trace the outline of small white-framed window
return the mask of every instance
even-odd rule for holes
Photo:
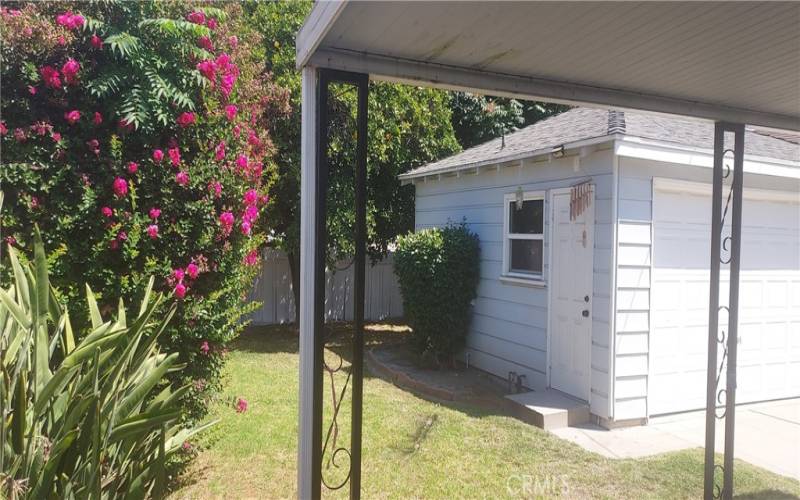
[[[544,257],[545,201],[545,192],[524,192],[521,198],[521,204],[517,193],[505,194],[504,202],[503,274],[510,277],[528,279],[535,281],[543,281]]]

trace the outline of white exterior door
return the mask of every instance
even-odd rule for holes
[[[552,196],[553,225],[552,230],[551,256],[552,267],[550,281],[551,293],[550,356],[550,383],[551,387],[584,400],[589,400],[590,384],[591,311],[593,267],[594,200],[592,191],[589,206],[578,216],[571,220],[570,213],[570,191],[555,191]]]
[[[650,342],[650,372],[648,405],[650,415],[704,408],[706,389],[711,209],[710,186],[655,179],[653,214],[654,234],[652,296],[651,301],[652,327]],[[740,283],[737,388],[736,403],[800,396],[800,203],[800,193],[768,192],[744,189]],[[728,305],[728,266],[723,265],[719,304]],[[727,320],[723,311],[720,316],[721,327],[727,332]],[[724,234],[728,235],[731,215],[729,211]]]

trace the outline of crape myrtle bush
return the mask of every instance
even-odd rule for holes
[[[405,315],[412,329],[412,341],[415,349],[423,355],[432,356],[439,364],[446,358],[453,362],[453,357],[464,345],[471,317],[471,304],[476,295],[479,273],[480,246],[478,236],[471,232],[464,223],[456,225],[450,224],[442,228],[432,228],[398,237],[394,268],[399,280],[403,300]]]
[[[270,75],[262,73],[261,38],[243,26],[239,3],[112,1],[4,3],[0,17],[2,84],[0,127],[1,181],[7,199],[1,218],[3,240],[29,255],[34,223],[43,230],[53,282],[72,310],[79,311],[84,282],[97,292],[102,313],[110,313],[120,297],[134,303],[151,275],[156,277],[156,288],[171,295],[178,304],[176,315],[160,341],[165,352],[178,352],[187,369],[172,375],[175,385],[193,384],[185,400],[190,416],[200,416],[217,383],[227,343],[242,330],[241,315],[250,311],[244,300],[260,263],[259,249],[265,242],[263,209],[268,202],[267,181],[273,168],[269,121],[288,112],[288,93],[272,83]],[[89,325],[87,317],[73,318],[79,333]],[[5,268],[1,280],[5,287],[10,279]]]

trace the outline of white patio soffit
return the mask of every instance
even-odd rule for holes
[[[417,1],[384,2],[320,1],[314,7],[297,37],[297,66],[309,65],[370,74],[372,78],[513,97],[596,106],[645,110],[782,129],[800,130],[800,2],[439,2]]]

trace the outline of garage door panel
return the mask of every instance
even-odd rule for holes
[[[651,302],[651,367],[648,396],[650,415],[702,408],[705,404],[707,352],[711,196],[655,190],[654,195],[653,220],[654,239]],[[740,284],[737,402],[748,402],[796,396],[800,395],[800,261],[800,204],[752,198],[746,191],[743,212],[743,237]],[[726,305],[728,295],[727,266],[723,266],[723,278],[720,284],[720,303]],[[724,310],[720,316],[721,327],[727,332],[727,319]]]

